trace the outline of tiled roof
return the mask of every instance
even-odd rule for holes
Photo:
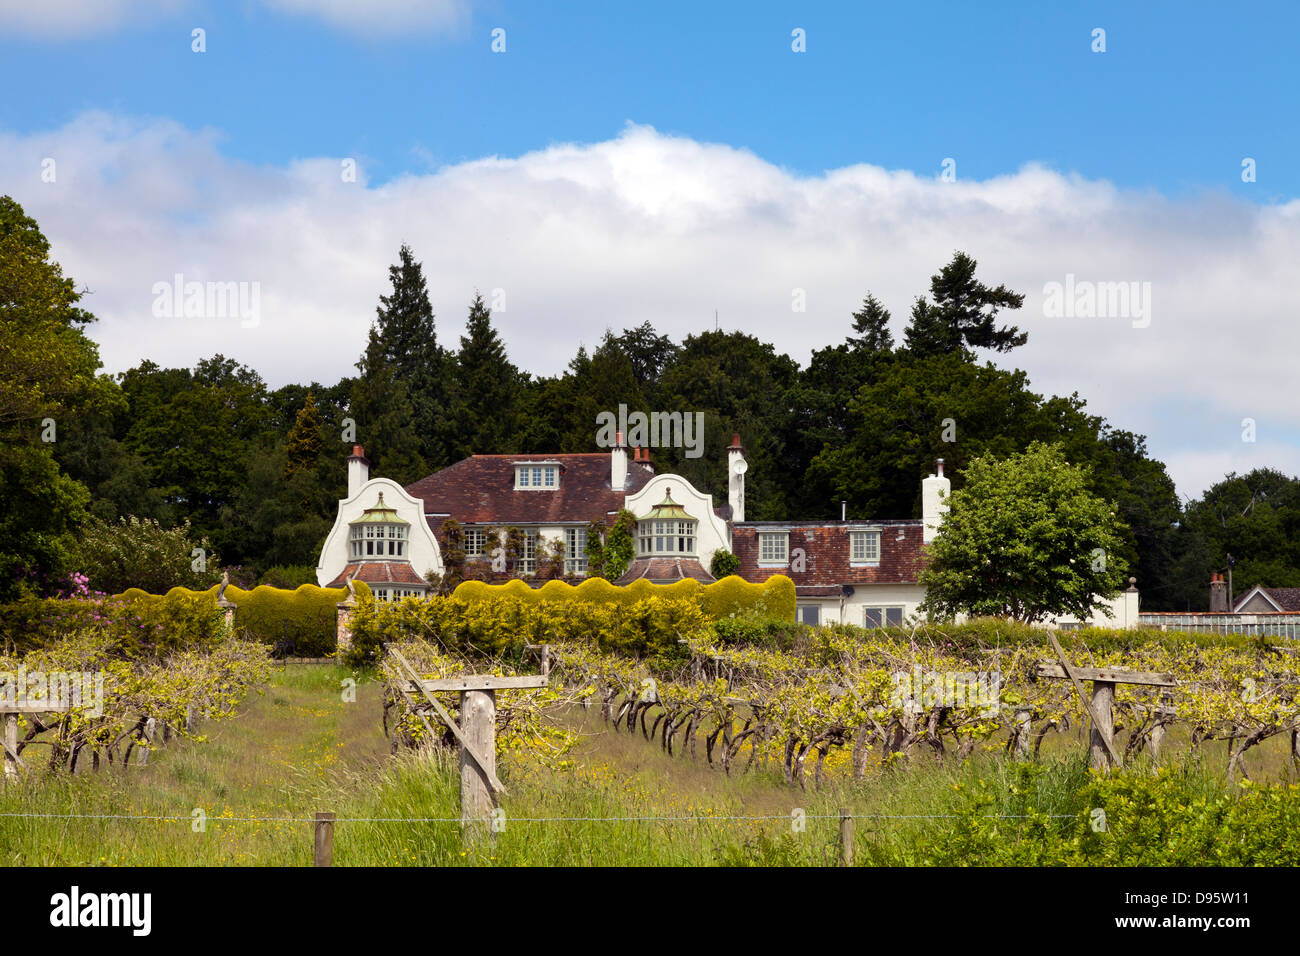
[[[845,584],[914,583],[925,562],[922,547],[923,523],[919,520],[873,522],[869,521],[831,522],[759,522],[738,524],[733,527],[733,550],[740,562],[737,574],[749,581],[760,582],[776,574],[785,574],[793,580],[799,593],[810,597],[818,595],[804,589],[813,587],[824,588]],[[787,567],[760,566],[758,562],[758,534],[762,531],[785,531],[789,533],[788,546],[791,559],[797,558],[796,549],[802,549],[803,570]],[[852,566],[850,560],[850,531],[874,529],[880,530],[880,560],[876,565]]]
[[[512,524],[546,524],[579,523],[601,519],[623,507],[625,497],[641,489],[655,474],[650,466],[629,459],[626,488],[618,493],[610,488],[610,455],[606,453],[541,455],[474,455],[407,486],[407,492],[422,500],[431,527],[438,530],[447,515],[461,523]],[[515,490],[515,464],[522,461],[551,461],[560,463],[559,487],[554,490]]]
[[[345,566],[342,572],[327,586],[333,588],[345,586],[349,576],[356,572],[356,580],[363,581],[369,585],[428,585],[407,562],[388,562],[364,561],[351,563]]]
[[[1300,611],[1300,588],[1263,588],[1270,598],[1280,606],[1281,610],[1291,612]]]
[[[706,583],[711,583],[716,580],[709,572],[705,570],[697,559],[657,557],[658,558],[637,558],[629,566],[626,572],[613,583],[620,585],[625,585],[635,580],[643,578],[653,583],[669,583],[689,578]]]

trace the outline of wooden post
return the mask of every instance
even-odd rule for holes
[[[142,734],[144,739],[149,746],[138,746],[139,756],[137,762],[138,766],[148,766],[151,754],[151,747],[155,739],[156,733],[156,718],[148,718],[144,723]]]
[[[335,812],[316,812],[315,817],[314,850],[314,865],[318,867],[333,867],[334,830]]]
[[[1113,711],[1115,684],[1109,681],[1095,680],[1093,686],[1091,714],[1093,718],[1090,735],[1090,748],[1091,766],[1096,769],[1108,769],[1111,765],[1111,753],[1114,749],[1114,738]]]
[[[841,807],[839,813],[839,865],[843,867],[852,867],[854,863],[854,820],[850,808]]]
[[[463,746],[460,755],[462,830],[467,839],[483,835],[495,804],[494,794],[488,776],[495,773],[495,691],[490,688],[461,691],[460,725],[466,740],[482,757],[488,766],[482,768]]]
[[[1016,759],[1027,759],[1030,754],[1031,728],[1032,722],[1032,709],[1024,707],[1016,707],[1014,713],[1015,728],[1014,747],[1014,752]]]
[[[17,753],[18,741],[18,715],[14,713],[5,713],[4,718],[4,774],[6,778],[17,774],[17,765],[15,757]]]
[[[1166,730],[1164,724],[1158,721],[1153,727],[1150,734],[1150,748],[1153,761],[1158,761]]]

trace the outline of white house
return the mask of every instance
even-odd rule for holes
[[[640,579],[665,583],[688,578],[711,583],[710,563],[717,550],[730,550],[739,558],[738,575],[756,583],[780,573],[795,581],[799,619],[814,624],[841,622],[871,627],[900,624],[916,616],[925,592],[918,580],[926,550],[942,523],[951,486],[939,459],[935,472],[921,481],[922,516],[918,519],[846,519],[838,521],[745,521],[744,487],[747,464],[738,434],[728,448],[728,501],[723,505],[679,475],[656,474],[648,454],[637,448],[631,457],[620,432],[608,453],[537,455],[473,455],[403,488],[387,478],[369,478],[369,465],[359,445],[348,460],[349,487],[316,568],[319,583],[337,587],[353,575],[369,584],[383,600],[427,592],[427,574],[443,572],[444,523],[453,518],[461,527],[467,570],[494,568],[538,583],[558,570],[550,555],[560,555],[565,576],[585,576],[589,524],[609,526],[624,507],[637,517],[634,559],[617,584]],[[1094,622],[1129,627],[1137,625],[1137,591],[1132,587],[1112,602],[1116,618],[1094,615]],[[514,527],[523,534],[516,566],[504,568],[503,529]]]

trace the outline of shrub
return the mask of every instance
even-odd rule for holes
[[[726,549],[720,549],[714,552],[710,565],[710,573],[719,581],[736,573],[740,566],[740,559],[732,552]]]
[[[260,585],[248,591],[231,584],[225,592],[226,599],[236,605],[234,619],[235,629],[247,638],[275,647],[275,656],[319,657],[334,654],[337,644],[337,606],[348,596],[345,588],[329,589],[305,583],[292,591]],[[128,590],[121,597],[146,603],[171,600],[175,594],[202,597],[216,610],[215,600],[218,588],[214,587],[201,593],[175,587],[164,596],[150,595],[137,589]],[[363,582],[356,582],[358,594],[370,592]]]
[[[310,566],[302,565],[287,565],[272,567],[265,571],[258,580],[258,584],[280,589],[293,590],[305,584],[315,585],[317,580],[316,569]]]
[[[156,520],[131,516],[112,524],[93,517],[83,531],[76,556],[76,564],[87,577],[91,589],[105,593],[117,593],[133,587],[154,593],[162,593],[175,586],[207,586],[220,578],[220,569],[217,556],[213,553],[206,538],[195,541],[190,537],[189,523],[166,530]],[[193,550],[202,548],[206,554],[199,570],[195,570]]]
[[[576,587],[562,581],[551,581],[536,589],[517,579],[498,585],[468,580],[455,589],[452,597],[467,602],[509,599],[528,604],[566,602],[609,604],[629,608],[642,601],[652,599],[693,600],[710,618],[739,617],[793,621],[795,612],[795,587],[789,578],[777,574],[762,584],[752,584],[734,576],[708,585],[689,579],[663,585],[637,580],[626,586],[617,586],[602,578],[588,578]]]

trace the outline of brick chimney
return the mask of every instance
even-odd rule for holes
[[[1210,584],[1210,596],[1209,609],[1211,613],[1229,613],[1230,609],[1228,605],[1227,584],[1222,574],[1213,573]]]
[[[347,459],[348,465],[348,499],[356,496],[369,478],[369,462],[364,453],[364,448],[360,445],[354,445],[352,455]]]

